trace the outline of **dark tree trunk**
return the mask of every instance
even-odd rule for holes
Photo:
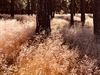
[[[36,0],[31,0],[31,16],[33,13],[36,14]]]
[[[93,16],[94,22],[94,34],[99,35],[100,37],[100,0],[94,0],[94,18]]]
[[[76,5],[75,0],[73,0],[73,5],[74,9],[73,7],[74,16],[75,16],[76,10]]]
[[[43,29],[43,19],[44,21],[43,14],[43,8],[44,4],[42,3],[45,3],[41,0],[37,0],[37,10],[36,21],[37,25],[36,28],[36,33],[40,33]]]
[[[14,18],[14,0],[11,0],[11,7],[10,11],[11,13],[11,17]]]
[[[45,31],[45,35],[46,33],[48,35],[51,31],[50,22],[52,9],[51,11],[52,8],[50,7],[52,7],[51,4],[52,3],[51,0],[38,0],[37,7],[37,18],[36,16],[37,22],[36,33],[40,33],[39,34],[43,31]]]
[[[71,26],[74,25],[74,8],[75,10],[74,5],[75,0],[71,0],[70,11],[71,15],[71,19],[70,22]]]
[[[3,11],[2,13],[3,5],[3,0],[1,0],[0,5],[1,9],[0,7],[0,12],[2,15]]]
[[[27,14],[30,15],[30,0],[27,0]]]
[[[81,0],[80,6],[81,10],[81,18],[82,26],[84,26],[85,20],[85,0]]]
[[[51,14],[51,19],[54,18],[56,5],[56,1],[55,0],[51,0],[51,4],[50,2],[51,8],[50,6]]]
[[[34,5],[34,0],[31,0],[31,15],[33,15]]]

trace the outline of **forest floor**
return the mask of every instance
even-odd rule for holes
[[[22,16],[18,15],[15,16],[15,19],[11,19],[10,20],[9,15],[2,15],[0,14],[0,59],[0,75],[100,75],[100,43],[98,42],[96,42],[95,37],[93,34],[93,15],[91,14],[86,14],[86,20],[85,25],[83,28],[80,21],[80,14],[76,14],[74,18],[75,20],[75,25],[70,28],[69,29],[70,21],[70,16],[68,13],[67,15],[63,14],[62,15],[56,14],[54,19],[52,19],[51,24],[52,31],[50,36],[47,38],[42,37],[42,35],[36,35],[34,34],[36,25],[36,17],[35,15],[31,16],[23,15]]]

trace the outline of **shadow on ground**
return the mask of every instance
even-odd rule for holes
[[[100,66],[99,62],[100,64],[100,43],[97,43],[96,40],[95,35],[93,33],[93,28],[91,27],[92,28],[83,27],[81,26],[81,22],[78,21],[78,23],[76,20],[75,25],[76,26],[73,26],[69,29],[67,25],[65,25],[61,31],[62,36],[64,43],[63,41],[63,45],[68,45],[69,46],[69,50],[76,50],[76,48],[79,52],[79,58],[81,59],[86,55],[91,58],[94,59],[98,60],[97,61],[98,66]]]
[[[93,33],[93,23],[92,25],[93,21],[92,23],[93,20],[90,20],[94,17],[93,16],[92,14],[86,14],[86,22],[84,27],[82,27],[82,24],[80,20],[80,15],[76,15],[74,19],[75,19],[74,21],[74,25],[70,28],[69,29],[70,23],[70,15],[66,15],[66,16],[64,15],[60,16],[60,15],[55,17],[56,19],[65,20],[69,22],[68,24],[65,24],[61,30],[62,37],[63,39],[63,44],[61,45],[65,45],[69,46],[69,50],[78,50],[79,54],[79,59],[83,59],[85,55],[86,56],[87,56],[92,59],[96,59],[97,60],[96,64],[100,67],[100,63],[99,65],[100,61],[100,43],[98,43],[94,34]]]

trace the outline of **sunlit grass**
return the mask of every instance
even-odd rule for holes
[[[8,75],[99,75],[100,73],[99,66],[98,68],[99,63],[100,53],[99,48],[100,50],[100,46],[99,44],[95,42],[95,37],[93,34],[93,21],[91,17],[88,16],[90,15],[86,15],[87,19],[86,20],[85,26],[86,27],[82,28],[79,17],[80,15],[77,14],[74,18],[75,18],[75,26],[74,26],[71,28],[67,27],[69,26],[69,16],[71,15],[67,14],[69,15],[56,15],[56,17],[52,20],[51,25],[52,23],[52,31],[51,35],[47,38],[46,39],[42,37],[39,35],[33,35],[34,31],[35,23],[35,16],[31,17],[32,16],[16,16],[16,18],[20,18],[20,17],[24,18],[23,23],[18,20],[14,19],[14,20],[9,19],[7,20],[0,20],[1,27],[0,28],[0,29],[2,33],[0,36],[5,39],[0,40],[0,44],[4,44],[0,46],[1,50],[2,51],[9,55],[10,55],[9,58],[6,59],[7,55],[4,56],[1,51],[0,68],[0,74],[3,75],[7,74]],[[8,63],[12,60],[10,59],[15,59],[11,65],[7,64],[8,61]],[[29,36],[33,36],[33,39],[31,40],[27,40]],[[10,45],[14,45],[13,47],[11,46],[11,49],[5,47],[4,45],[10,47]],[[7,41],[12,41],[15,43],[11,43]],[[23,43],[19,45],[19,44],[22,40],[23,42]],[[16,56],[12,58],[13,55],[15,55]],[[14,47],[19,46],[16,48]],[[7,51],[9,50],[10,52]]]

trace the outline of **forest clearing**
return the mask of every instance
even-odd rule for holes
[[[93,15],[91,14],[86,14],[86,21],[84,27],[82,27],[80,20],[80,14],[76,14],[74,17],[75,23],[71,28],[69,28],[70,20],[70,14],[61,14],[63,15],[56,14],[54,19],[51,20],[51,28],[52,30],[51,35],[46,38],[41,36],[44,36],[42,35],[36,35],[34,34],[36,26],[36,17],[35,15],[31,16],[23,15],[15,15],[15,18],[10,20],[9,15],[1,15],[5,17],[1,19],[0,20],[0,75],[100,75],[100,53],[99,48],[100,50],[100,44],[96,42],[95,37],[93,34]]]

